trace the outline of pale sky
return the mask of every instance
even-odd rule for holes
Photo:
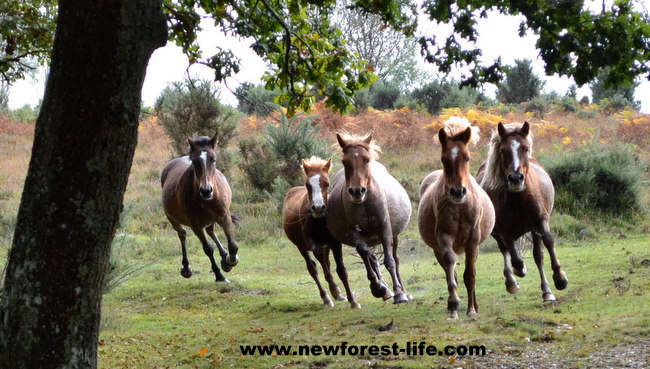
[[[544,75],[543,63],[534,45],[535,36],[518,37],[518,27],[521,18],[492,13],[487,19],[481,19],[478,24],[479,38],[477,46],[482,49],[486,65],[500,56],[504,65],[513,65],[515,59],[529,59],[533,61],[533,67],[537,75],[546,81],[544,88],[545,92],[555,91],[564,96],[572,82],[570,78]],[[215,42],[219,42],[221,47],[225,49],[230,48],[242,61],[240,72],[221,85],[221,101],[235,107],[237,102],[234,96],[229,92],[227,87],[233,90],[243,82],[259,83],[262,75],[266,69],[266,65],[249,47],[251,42],[221,35],[216,30],[202,32],[199,36],[199,41],[206,55],[211,55],[211,51],[215,50]],[[164,88],[170,83],[183,80],[186,76],[187,60],[178,47],[170,43],[168,45],[155,51],[149,63],[142,96],[145,105],[151,106]],[[10,91],[9,106],[14,109],[27,104],[34,106],[42,99],[46,71],[40,71],[34,79],[18,82],[13,85]],[[640,85],[636,89],[635,100],[641,101],[641,112],[650,113],[650,82],[643,78]],[[208,79],[213,79],[213,72],[205,66],[195,65],[189,69],[190,76]],[[450,30],[450,26],[439,26],[423,25],[419,32],[434,33],[442,37]],[[589,89],[586,85],[578,89],[578,99],[586,95],[591,97]],[[422,61],[420,66],[434,76],[436,72],[434,68],[426,63],[418,56]],[[487,84],[484,89],[489,96],[494,96],[495,87]],[[206,22],[202,27],[207,30],[212,27]],[[453,76],[458,79],[460,72]]]

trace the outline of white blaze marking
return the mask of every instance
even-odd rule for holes
[[[457,147],[453,147],[451,151],[452,159],[452,161],[455,161],[457,157],[459,152],[459,148]]]
[[[358,157],[359,155],[358,151],[357,153],[356,151],[354,154],[355,157]]]
[[[513,161],[514,171],[516,171],[519,169],[519,165],[518,148],[520,147],[520,143],[518,141],[514,140],[511,143],[510,147],[512,151],[513,157]]]
[[[324,205],[324,201],[322,193],[322,190],[320,186],[320,173],[309,178],[308,182],[311,187],[312,191],[312,200],[313,204],[317,207],[321,207]]]
[[[200,155],[200,157],[204,162],[207,166],[207,151],[202,151]]]

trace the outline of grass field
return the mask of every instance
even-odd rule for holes
[[[414,217],[400,239],[401,272],[405,285],[416,300],[397,306],[371,297],[363,265],[351,247],[344,250],[352,287],[363,309],[351,310],[347,302],[337,302],[334,308],[325,308],[298,252],[282,233],[277,200],[256,193],[236,167],[231,170],[230,179],[234,192],[233,209],[243,220],[234,232],[240,246],[240,263],[227,275],[232,284],[215,283],[208,260],[194,235],[188,237],[188,252],[195,274],[190,280],[180,277],[180,244],[164,216],[159,195],[159,173],[171,154],[166,136],[154,121],[143,122],[125,201],[126,210],[113,248],[114,286],[104,297],[99,353],[100,368],[431,368],[644,368],[650,366],[650,240],[647,216],[631,219],[576,219],[564,214],[555,214],[552,227],[558,236],[557,252],[569,279],[568,289],[556,292],[558,302],[542,304],[539,278],[530,251],[525,254],[528,276],[518,279],[522,290],[515,296],[505,292],[501,255],[490,238],[482,247],[477,274],[478,321],[462,318],[448,322],[446,310],[447,291],[443,272],[430,251],[419,238]],[[29,156],[33,126],[0,119],[0,271],[5,264]],[[408,342],[425,342],[436,347],[468,345],[486,346],[486,356],[333,355],[243,356],[240,345],[336,345],[344,342],[350,345],[400,345],[403,349]],[[411,133],[408,146],[388,141],[379,128],[379,138],[387,142],[381,159],[403,184],[411,196],[415,211],[419,182],[430,171],[439,166],[438,152],[427,141],[431,134]],[[580,145],[579,139],[613,141],[620,122],[607,118],[591,123],[600,133],[589,138],[588,122],[570,123],[573,118],[560,117],[552,121],[537,122],[540,151],[547,154]],[[462,277],[464,262],[458,266],[462,310],[467,299]],[[646,157],[645,142],[637,137],[636,150],[640,158]],[[475,153],[472,166],[476,168],[485,154],[483,148]],[[426,117],[412,124],[421,127],[433,123]],[[253,129],[244,121],[241,135],[249,134]],[[587,237],[577,236],[584,224],[590,231]],[[358,129],[367,127],[358,120],[351,124]],[[550,261],[545,264],[550,278]],[[642,192],[646,203],[649,191]]]

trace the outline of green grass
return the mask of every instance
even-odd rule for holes
[[[188,281],[179,276],[180,252],[174,233],[157,241],[160,254],[165,255],[143,273],[113,290],[104,300],[100,353],[100,368],[136,368],[169,367],[192,368],[226,367],[247,368],[286,367],[312,368],[383,367],[416,368],[450,364],[448,357],[386,356],[241,356],[239,345],[335,345],[344,341],[356,345],[392,345],[394,341],[404,347],[407,341],[425,341],[438,347],[446,345],[485,345],[492,361],[519,351],[523,353],[543,348],[553,353],[547,360],[562,360],[573,365],[585,365],[594,350],[634,341],[650,334],[650,308],[647,303],[650,287],[650,268],[644,260],[650,259],[649,236],[603,237],[596,241],[562,244],[556,249],[570,280],[567,291],[555,291],[559,302],[543,304],[536,269],[530,252],[525,257],[529,275],[519,279],[521,290],[517,295],[509,295],[505,290],[502,274],[502,258],[499,253],[483,252],[478,262],[477,295],[481,316],[475,322],[462,316],[458,321],[447,321],[446,304],[447,293],[442,269],[434,263],[432,252],[418,240],[411,239],[413,230],[411,225],[401,252],[403,280],[415,299],[412,303],[396,305],[373,298],[370,293],[362,264],[349,247],[345,256],[352,286],[363,309],[351,310],[347,302],[338,302],[334,308],[323,307],[315,287],[296,248],[279,234],[268,238],[264,244],[252,245],[241,243],[240,263],[229,275],[231,285],[215,282],[207,260],[195,238],[189,240],[190,260],[196,274]],[[461,280],[464,266],[458,265],[461,301],[466,303],[466,292]],[[454,365],[470,365],[476,357],[458,357]],[[380,333],[379,327],[392,321],[396,328]],[[240,235],[250,231],[245,223],[236,232]],[[549,261],[546,266],[550,278]]]

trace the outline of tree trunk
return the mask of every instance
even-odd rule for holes
[[[148,61],[154,49],[165,44],[167,34],[161,0],[60,0],[58,20],[51,66],[41,110],[37,121],[31,159],[22,197],[4,285],[5,290],[0,312],[0,368],[94,368],[97,364],[97,349],[103,281],[136,143],[142,86]]]

